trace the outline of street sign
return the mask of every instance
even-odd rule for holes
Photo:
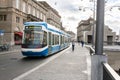
[[[4,30],[0,30],[0,35],[3,36],[4,34]]]

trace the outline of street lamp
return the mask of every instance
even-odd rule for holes
[[[93,2],[94,7],[92,8],[88,7],[84,7],[83,10],[84,12],[87,8],[90,9],[92,12],[93,10],[93,22],[90,22],[90,25],[91,23],[93,27],[92,28],[92,47],[94,47],[94,44],[95,40],[94,42],[95,32],[95,22],[96,18],[95,20],[96,16],[95,18],[96,8],[96,0],[90,0],[90,2]],[[118,7],[118,6],[114,6],[110,8],[110,12],[113,7]],[[109,2],[107,1],[109,0],[105,0],[104,4],[105,3]],[[79,10],[82,10],[82,8],[79,8]],[[120,11],[120,8],[118,8],[119,9]],[[110,13],[109,15],[111,16]],[[120,6],[119,6],[119,7],[120,7]]]
[[[110,12],[114,7],[118,7],[118,10],[120,10],[120,6],[113,6],[110,8]]]

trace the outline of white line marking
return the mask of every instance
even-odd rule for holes
[[[66,52],[70,47],[66,49],[67,50],[62,51],[59,53],[55,55],[50,58],[45,62],[36,67],[32,69],[27,72],[26,72],[15,78],[12,80],[23,80],[21,79],[33,72],[44,66],[51,61],[58,57],[62,54]]]

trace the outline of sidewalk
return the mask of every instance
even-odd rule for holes
[[[11,45],[8,51],[4,50],[5,51],[0,51],[0,54],[4,54],[13,52],[20,51],[21,51],[21,45],[13,45],[12,47]]]
[[[81,47],[80,45],[76,44],[75,47],[75,51],[73,51],[72,52],[71,47],[70,47],[65,50],[50,57],[51,59],[47,62],[40,65],[34,69],[31,70],[19,76],[12,80],[90,80],[91,78],[91,74],[90,76],[91,70],[91,61],[90,57],[89,52],[86,47]]]

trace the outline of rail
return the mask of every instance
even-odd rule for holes
[[[86,45],[86,48],[88,48],[90,52],[90,56],[91,55],[95,54],[95,51],[93,47]]]
[[[103,80],[120,80],[120,76],[110,67],[108,63],[103,63]]]
[[[108,63],[104,62],[104,64],[102,61],[103,71],[103,75],[102,73],[103,77],[103,80],[120,80],[120,77],[116,71],[111,67],[110,66]],[[95,52],[94,48],[90,46],[85,46],[90,50],[90,54],[91,56],[95,54]],[[102,59],[101,57],[100,59]],[[96,60],[95,58],[94,60]],[[94,62],[94,64],[95,64],[95,63]],[[94,75],[94,77],[95,77],[95,76]]]

